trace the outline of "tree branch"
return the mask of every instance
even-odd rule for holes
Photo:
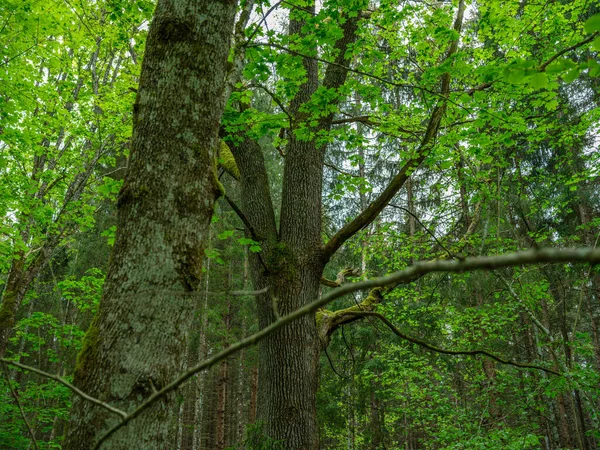
[[[333,125],[351,123],[361,123],[367,125],[376,125],[379,123],[377,122],[373,122],[370,116],[368,115],[363,115],[361,116],[349,117],[341,119],[332,120],[331,124]]]
[[[208,291],[207,293],[208,295],[223,296],[255,296],[263,294],[269,291],[269,286],[259,290],[253,291],[240,290],[236,291],[228,291],[220,292]]]
[[[241,219],[251,236],[253,240],[258,242],[261,240],[256,233],[250,222],[243,212],[227,194],[223,193],[223,196],[227,202],[237,215]],[[260,253],[256,253],[258,259],[262,266],[268,273],[269,269],[264,261]]]
[[[445,113],[450,84],[450,73],[444,73],[441,77],[441,94],[435,93],[442,98],[432,111],[425,134],[413,158],[406,162],[400,171],[381,194],[353,220],[338,231],[325,246],[323,256],[326,261],[349,239],[362,229],[370,224],[390,202],[403,186],[411,175],[425,159],[433,145],[439,129],[441,121]],[[465,7],[464,0],[460,0],[457,15],[454,24],[454,29],[460,35]],[[446,56],[446,61],[458,51],[458,38],[450,44]]]
[[[445,105],[443,104],[435,107],[431,115],[425,135],[417,151],[417,155],[406,163],[382,193],[352,221],[343,227],[325,244],[323,256],[327,262],[333,255],[345,242],[359,231],[370,224],[389,203],[402,187],[417,167],[423,162],[431,148],[445,110]]]
[[[276,104],[288,118],[289,126],[291,128],[293,128],[293,121],[294,119],[283,103],[281,99],[276,96],[272,91],[262,84],[257,82],[253,82],[248,86],[251,87],[258,88],[264,91]]]
[[[331,66],[336,66],[348,71],[349,72],[364,76],[381,82],[390,86],[402,88],[411,88],[427,92],[433,95],[439,96],[439,93],[433,91],[427,88],[421,86],[405,83],[400,83],[385,79],[376,75],[356,69],[351,68],[343,64],[317,57],[308,55],[275,43],[269,42],[264,42],[262,43],[256,43],[251,46],[263,46],[270,47],[284,51],[293,55],[314,60]]]
[[[577,43],[558,52],[537,67],[538,72],[544,72],[548,66],[557,59],[570,51],[574,50],[594,40],[596,36],[600,35],[600,32],[596,32],[589,36],[585,39]],[[483,83],[473,88],[467,90],[466,93],[469,95],[473,95],[477,91],[481,91],[486,89],[494,85],[498,80],[494,80],[492,81]]]
[[[360,175],[349,173],[351,172],[346,172],[332,164],[326,163],[325,161],[324,166],[329,168],[343,175],[344,175],[351,177],[358,178],[361,176]]]
[[[85,400],[95,404],[111,412],[120,416],[124,419],[127,417],[127,413],[108,404],[94,397],[90,396],[79,389],[59,376],[45,372],[39,369],[19,363],[19,362],[9,360],[4,358],[0,358],[0,361],[6,364],[14,366],[37,374],[49,379],[51,379],[63,385]]]
[[[595,39],[600,33],[600,32],[596,32],[591,35],[585,39],[571,46],[560,51],[554,55],[546,61],[537,67],[539,71],[545,71],[546,67],[559,57],[588,43]]]
[[[31,440],[36,450],[40,450],[33,430],[26,416],[19,399],[18,396],[11,383],[9,373],[6,367],[6,362],[2,361],[2,365],[3,369],[9,388],[14,399],[20,412],[22,418],[25,423],[31,438]]]
[[[359,303],[343,309],[334,311],[324,310],[319,310],[316,315],[317,328],[322,349],[326,349],[328,347],[331,335],[339,328],[343,325],[357,321],[362,318],[353,313],[373,311],[378,304],[383,300],[383,293],[390,288],[382,288],[378,287],[370,291],[366,298]]]
[[[455,351],[439,348],[419,339],[407,335],[403,333],[397,328],[383,315],[375,312],[349,312],[348,314],[365,317],[375,317],[381,320],[395,334],[402,339],[406,340],[429,350],[439,353],[451,355],[464,355],[471,356],[484,355],[502,364],[515,366],[520,368],[541,370],[558,376],[563,376],[563,374],[547,368],[540,366],[515,362],[511,360],[504,359],[484,350],[459,351]]]
[[[340,287],[345,281],[347,276],[359,276],[361,272],[357,269],[354,269],[350,267],[346,267],[337,274],[336,280],[330,280],[324,277],[321,278],[320,283],[323,285],[334,288]]]
[[[363,290],[393,285],[432,272],[458,273],[477,270],[492,270],[501,268],[540,263],[581,263],[600,264],[600,249],[584,248],[544,248],[493,256],[468,258],[457,261],[442,261],[420,262],[409,268],[388,276],[344,285],[337,289],[287,315],[280,318],[256,333],[245,338],[189,369],[159,391],[155,392],[145,401],[105,433],[95,446],[94,450],[100,449],[103,443],[117,431],[142,413],[157,401],[169,393],[176,390],[195,374],[214,366],[223,360],[247,347],[257,344],[268,336],[292,322],[302,317],[315,312],[336,299],[353,292]]]
[[[415,219],[419,224],[435,241],[448,255],[451,259],[455,259],[455,257],[437,238],[434,233],[429,230],[414,213],[412,213],[409,209],[390,203],[391,207],[404,211]]]

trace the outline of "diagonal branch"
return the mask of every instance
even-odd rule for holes
[[[0,361],[5,364],[11,365],[37,374],[60,383],[85,400],[95,404],[111,412],[120,416],[124,419],[127,417],[127,413],[108,404],[94,397],[90,396],[62,378],[60,376],[48,373],[36,368],[22,364],[18,362],[9,360],[4,358],[0,358]]]
[[[398,205],[390,204],[391,207],[404,211],[416,220],[419,224],[435,241],[448,255],[451,260],[455,258],[453,254],[440,242],[433,232],[428,229],[417,216],[408,209]]]
[[[435,142],[441,122],[446,110],[446,102],[449,94],[450,82],[450,73],[444,73],[441,77],[441,93],[435,95],[440,95],[441,99],[432,111],[425,134],[413,158],[406,162],[399,172],[381,194],[364,210],[353,220],[338,231],[325,246],[323,256],[325,261],[329,261],[333,254],[350,238],[373,221],[389,203],[400,190],[411,175],[424,161]],[[465,2],[461,0],[454,26],[460,36],[465,8]],[[458,37],[448,48],[446,59],[450,58],[458,51]]]
[[[327,262],[339,248],[349,239],[362,229],[369,225],[389,203],[404,185],[410,176],[424,160],[432,147],[445,110],[445,105],[443,104],[435,107],[430,118],[428,126],[424,137],[417,151],[416,156],[408,161],[381,194],[353,220],[340,229],[327,243],[324,248],[324,257]]]
[[[204,370],[211,368],[223,360],[247,347],[253,346],[278,330],[304,316],[314,313],[336,299],[356,291],[394,285],[421,275],[434,272],[457,273],[479,270],[492,270],[502,268],[541,263],[579,263],[600,264],[600,249],[584,248],[544,248],[493,256],[468,258],[457,261],[434,261],[417,263],[408,269],[383,277],[345,285],[277,320],[256,333],[241,340],[184,372],[177,378],[163,388],[152,395],[105,433],[95,446],[93,450],[98,450],[114,433],[140,415],[157,401],[166,395],[176,390],[194,375]]]
[[[514,366],[520,368],[541,370],[558,376],[562,376],[564,375],[551,369],[536,365],[520,363],[502,358],[484,350],[458,351],[449,350],[433,346],[433,345],[419,339],[407,335],[401,332],[394,324],[381,314],[374,312],[348,312],[348,314],[364,317],[375,317],[379,319],[395,334],[402,339],[406,340],[434,352],[451,355],[462,355],[471,356],[484,355],[502,364]]]
[[[585,39],[571,46],[560,51],[551,57],[539,66],[538,67],[538,71],[545,71],[546,67],[550,64],[555,60],[563,55],[584,45],[594,40],[596,36],[600,35],[600,32],[596,32],[591,35]]]
[[[35,436],[35,434],[31,426],[23,409],[20,401],[18,396],[11,383],[10,377],[8,371],[6,367],[6,362],[3,361],[2,364],[3,369],[9,388],[14,399],[20,412],[22,418],[25,423],[31,438],[31,440],[36,450],[40,450]]]
[[[255,47],[270,47],[281,50],[293,55],[314,60],[325,64],[328,66],[336,66],[349,72],[379,81],[387,85],[400,88],[406,88],[415,89],[429,93],[433,95],[439,96],[439,94],[427,88],[413,84],[396,82],[384,78],[371,73],[356,69],[350,67],[341,63],[324,59],[319,57],[309,55],[272,42],[263,42],[252,44]]]
[[[600,32],[596,32],[581,41],[558,52],[549,58],[544,62],[537,67],[538,72],[545,72],[546,68],[553,62],[560,57],[567,53],[585,45],[590,42],[594,40],[596,36],[600,35]],[[493,86],[498,80],[494,80],[492,81],[483,83],[475,87],[466,90],[467,94],[472,96],[475,92],[484,90],[488,88]]]
[[[359,269],[355,269],[350,267],[346,267],[337,274],[336,280],[330,280],[324,277],[321,278],[320,283],[326,286],[336,288],[341,286],[345,281],[348,276],[354,276],[356,277],[361,275]]]
[[[247,218],[243,212],[228,195],[224,192],[223,196],[227,202],[237,215],[244,224],[248,232],[253,240],[259,242],[260,240],[248,218]],[[256,255],[261,265],[262,265],[266,272],[270,272],[263,258],[260,253],[256,253]]]

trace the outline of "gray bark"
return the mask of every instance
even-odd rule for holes
[[[213,206],[220,189],[215,177],[214,158],[218,143],[218,129],[223,107],[223,93],[227,59],[236,8],[236,1],[159,0],[149,32],[134,112],[132,145],[128,173],[118,199],[118,230],[103,295],[98,312],[86,336],[75,372],[75,384],[84,391],[125,411],[130,411],[171,380],[181,370],[194,304],[199,298],[201,269]],[[118,432],[104,445],[104,449],[164,449],[167,445],[170,411],[177,405],[172,395],[165,398]],[[75,398],[69,432],[64,446],[66,450],[89,449],[118,419],[104,410]]]

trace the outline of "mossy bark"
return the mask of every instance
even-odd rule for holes
[[[104,291],[97,315],[85,338],[84,347],[78,359],[74,382],[82,390],[125,411],[130,411],[174,378],[181,369],[194,305],[199,299],[198,291],[205,245],[215,199],[221,193],[214,177],[214,162],[219,145],[218,128],[224,105],[223,94],[226,64],[236,9],[236,1],[159,0],[149,32],[134,113],[132,146],[127,175],[118,200],[118,230]],[[168,396],[114,435],[102,448],[109,449],[165,449],[167,444],[170,409],[177,407],[174,397]],[[98,407],[75,397],[65,450],[91,449],[105,431],[120,419]]]
[[[45,254],[40,254],[26,265],[24,253],[22,252],[15,257],[2,294],[2,302],[0,306],[0,357],[4,357],[9,344],[9,340],[15,324],[18,311],[33,281],[39,272],[46,260]]]

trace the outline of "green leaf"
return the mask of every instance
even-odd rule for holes
[[[115,239],[116,235],[116,225],[115,225],[102,232],[101,235],[102,236],[107,238],[107,242],[110,247],[114,246]]]
[[[591,59],[588,62],[589,72],[589,76],[591,77],[595,77],[600,76],[600,64],[597,60]]]
[[[101,195],[106,198],[116,196],[118,193],[123,183],[123,180],[116,180],[112,178],[108,177],[103,177],[103,184],[98,187],[98,190]]]
[[[597,31],[600,31],[600,14],[596,14],[585,21],[584,26],[584,30],[588,33],[593,33]]]
[[[228,230],[224,231],[217,236],[219,240],[225,240],[232,236],[234,234],[234,230]]]
[[[600,36],[598,36],[592,43],[592,48],[597,51],[600,51]]]
[[[523,84],[527,81],[526,78],[526,74],[525,70],[517,69],[509,69],[504,72],[504,76],[507,81],[512,84]]]
[[[580,72],[580,68],[573,68],[563,76],[563,80],[567,83],[571,83],[572,82],[579,77]]]
[[[532,75],[529,80],[530,85],[536,89],[540,89],[547,88],[549,84],[548,82],[548,78],[546,74],[542,72],[537,72]]]

